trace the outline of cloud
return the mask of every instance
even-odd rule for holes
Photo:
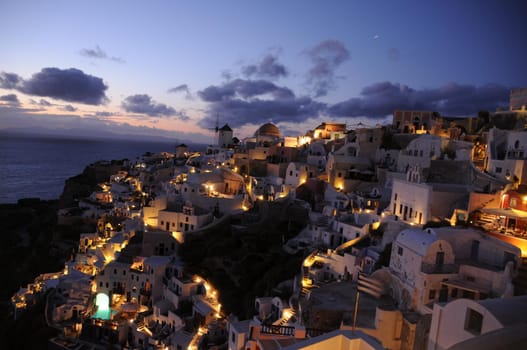
[[[48,67],[33,75],[29,80],[25,80],[13,73],[0,73],[0,87],[7,89],[14,89],[23,93],[30,95],[52,98],[70,102],[75,102],[94,105],[103,104],[108,100],[105,94],[107,87],[103,82],[101,78],[86,74],[81,70],[73,68],[63,70],[58,68]]]
[[[393,47],[387,50],[387,55],[389,60],[392,61],[396,62],[399,61],[400,57],[400,53],[398,49]]]
[[[187,120],[190,118],[183,112],[178,112],[173,108],[164,104],[160,103],[155,103],[149,95],[143,94],[138,94],[129,96],[122,102],[122,106],[125,111],[133,113],[144,114],[149,116],[160,117],[176,116],[182,120]]]
[[[0,88],[9,89],[16,89],[20,88],[20,85],[23,81],[21,77],[14,73],[9,73],[3,72],[1,73],[0,74]]]
[[[276,79],[282,77],[286,77],[289,73],[286,67],[282,64],[278,62],[277,56],[270,54],[265,55],[261,62],[255,65],[247,65],[242,67],[242,72],[246,77],[250,77],[254,76],[262,78]]]
[[[349,52],[342,42],[335,40],[327,40],[320,43],[306,52],[306,53],[312,62],[313,66],[309,71],[307,77],[307,83],[311,86],[316,98],[317,97],[324,96],[330,91],[336,88],[336,79],[335,72],[341,64],[350,59],[350,54]]]
[[[185,98],[187,99],[191,99],[193,98],[189,88],[187,84],[182,84],[175,87],[168,89],[168,93],[185,93]]]
[[[210,86],[197,93],[204,102],[210,102],[207,116],[198,123],[205,128],[215,124],[216,115],[220,114],[223,121],[234,127],[238,127],[248,124],[259,124],[267,122],[271,119],[275,122],[302,122],[309,118],[316,117],[325,108],[325,104],[313,100],[309,97],[298,97],[289,89],[285,87],[280,87],[271,82],[263,80],[250,80],[236,79],[219,86]]]
[[[95,48],[96,49],[82,49],[80,52],[81,55],[90,58],[98,59],[109,60],[119,63],[125,63],[125,62],[122,58],[113,56],[108,56],[106,52],[101,49],[97,44]]]
[[[233,76],[232,72],[228,70],[224,70],[223,72],[222,70],[221,77],[226,81],[230,81],[233,77]]]
[[[365,87],[362,91],[360,97],[355,97],[331,106],[328,110],[331,116],[352,117],[364,116],[372,118],[382,118],[393,113],[394,110],[425,110],[436,111],[448,115],[466,115],[475,114],[480,110],[487,110],[491,111],[507,105],[509,96],[509,89],[501,85],[495,84],[489,84],[480,86],[464,85],[453,82],[438,88],[417,90],[402,84],[387,82],[381,82]]]
[[[68,105],[63,106],[63,110],[70,112],[73,112],[78,111],[76,110],[78,109],[73,106],[68,104]]]
[[[20,102],[16,94],[8,94],[6,95],[0,96],[0,101],[5,102],[7,102],[8,105],[15,106],[19,106],[20,104]]]
[[[54,104],[52,104],[46,100],[44,99],[40,99],[40,102],[39,100],[38,105],[48,107],[48,106],[52,106]]]
[[[227,82],[220,86],[212,85],[198,92],[201,99],[207,102],[217,102],[223,100],[229,100],[237,97],[245,99],[268,94],[275,98],[290,98],[294,96],[294,93],[289,89],[285,87],[280,87],[271,82],[264,80],[252,80],[236,79],[231,81]]]

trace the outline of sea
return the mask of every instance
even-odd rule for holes
[[[155,153],[164,151],[169,152],[174,152],[176,143],[165,141],[156,142],[137,140],[82,139],[70,137],[52,136],[4,135],[0,135],[0,203],[14,203],[23,198],[39,198],[43,200],[58,199],[63,191],[65,180],[82,172],[86,166],[100,160],[117,160],[126,158],[133,161],[147,152]]]

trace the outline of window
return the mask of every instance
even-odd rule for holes
[[[117,274],[117,269],[114,269],[114,274]]]
[[[172,227],[174,227],[175,226],[175,222],[172,222]]]
[[[126,274],[126,270],[123,270],[123,276],[127,275]]]
[[[398,247],[398,252],[397,250],[398,255],[403,255],[403,248],[399,246]]]
[[[398,197],[398,195],[396,192],[394,196],[394,201],[396,201]]]
[[[291,172],[290,170],[289,175],[292,176],[293,174],[292,170]]]
[[[476,335],[482,334],[481,333],[483,319],[483,315],[480,313],[470,308],[467,308],[465,323],[464,329],[469,332]]]
[[[162,225],[164,225],[164,221],[162,219],[161,224]]]
[[[496,173],[501,173],[502,172],[502,168],[500,167],[496,167],[495,170]]]
[[[429,300],[434,300],[436,295],[436,290],[432,289],[429,292]]]
[[[233,332],[231,332],[231,340],[233,344],[235,341],[235,333]]]

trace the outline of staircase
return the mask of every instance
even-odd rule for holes
[[[144,316],[139,314],[135,321],[136,327],[137,325],[137,330],[141,332],[144,332],[147,327],[146,326],[144,322]]]
[[[481,215],[475,223],[475,225],[486,228],[489,228],[495,225],[496,225],[496,223],[495,216],[491,214],[481,213]]]
[[[383,287],[382,282],[365,276],[363,273],[359,274],[358,283],[357,289],[360,291],[370,295],[376,298],[380,298],[380,297],[383,293],[384,288]]]

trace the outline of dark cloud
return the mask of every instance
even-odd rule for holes
[[[181,84],[181,85],[171,88],[167,91],[170,93],[185,93],[185,98],[188,99],[193,99],[192,95],[189,88],[187,84]]]
[[[75,102],[94,105],[105,103],[107,100],[105,93],[107,87],[103,82],[101,78],[86,74],[82,71],[74,68],[64,70],[50,67],[51,68],[43,68],[39,73],[35,73],[29,80],[24,80],[14,73],[2,73],[0,76],[0,87],[7,89],[14,89],[26,94],[57,99],[70,102]]]
[[[219,86],[210,86],[198,92],[201,99],[207,102],[216,102],[224,100],[228,100],[239,97],[245,99],[268,94],[275,98],[281,99],[294,97],[294,93],[289,89],[284,87],[280,87],[271,82],[264,80],[252,80],[236,79]]]
[[[153,101],[149,95],[143,94],[138,94],[129,96],[122,102],[122,106],[125,111],[133,113],[144,114],[150,116],[158,117],[167,116],[177,116],[180,120],[185,120],[190,119],[184,113],[178,112],[173,108],[164,104]]]
[[[6,102],[10,105],[12,106],[16,106],[20,105],[20,102],[16,94],[9,94],[1,96],[0,97],[0,101]]]
[[[189,93],[189,89],[187,84],[182,84],[176,87],[172,88],[171,87],[168,91],[169,93],[173,93],[184,92]]]
[[[237,127],[247,124],[258,124],[266,122],[271,119],[275,122],[301,122],[309,118],[316,117],[325,108],[325,104],[317,102],[308,97],[297,97],[290,89],[278,86],[269,81],[261,80],[247,80],[237,79],[219,86],[210,86],[198,93],[203,100],[210,103],[207,117],[198,122],[204,127],[209,127],[215,123],[215,118],[219,113],[222,117],[222,122],[226,122],[233,127]]]
[[[80,52],[81,55],[89,58],[100,59],[105,59],[115,61],[113,62],[123,63],[125,62],[122,58],[113,56],[108,56],[106,52],[101,49],[97,44],[95,48],[96,49],[82,49]]]
[[[44,99],[39,99],[41,100],[37,103],[41,106],[45,106],[46,107],[54,105],[52,104],[46,100]]]
[[[262,78],[276,79],[281,77],[285,77],[289,74],[287,68],[282,64],[278,62],[277,56],[270,54],[265,55],[261,62],[255,65],[247,65],[242,68],[242,72],[246,77],[250,77],[254,76]]]
[[[489,84],[481,86],[463,85],[456,83],[450,83],[438,88],[417,90],[402,84],[387,82],[381,82],[365,87],[362,91],[360,97],[352,98],[329,107],[329,114],[334,116],[351,117],[365,116],[372,118],[382,118],[393,113],[394,110],[425,110],[436,111],[448,115],[464,115],[475,114],[480,110],[487,110],[491,111],[507,105],[509,96],[509,88],[496,84]]]
[[[387,50],[387,56],[390,61],[394,61],[395,62],[399,61],[400,57],[400,53],[398,49],[393,47]]]
[[[261,124],[267,122],[272,119],[274,123],[285,122],[291,122],[300,123],[310,118],[317,117],[321,111],[325,108],[325,104],[315,101],[308,97],[301,97],[279,100],[269,100],[255,99],[248,101],[239,99],[235,99],[218,102],[212,104],[207,117],[201,120],[199,124],[207,128],[215,123],[215,119],[218,114],[222,116],[222,122],[226,122],[233,127],[237,127],[249,124]]]
[[[78,109],[73,106],[68,104],[68,105],[63,106],[63,110],[70,112],[73,112],[78,111],[76,110]]]
[[[328,92],[336,87],[336,77],[335,72],[339,66],[350,58],[350,54],[344,44],[336,40],[325,40],[306,52],[313,64],[313,67],[309,70],[307,78],[308,85],[311,86],[316,97],[325,96]]]
[[[18,89],[23,81],[21,77],[14,73],[9,73],[3,72],[1,73],[0,74],[0,88],[9,89]]]

